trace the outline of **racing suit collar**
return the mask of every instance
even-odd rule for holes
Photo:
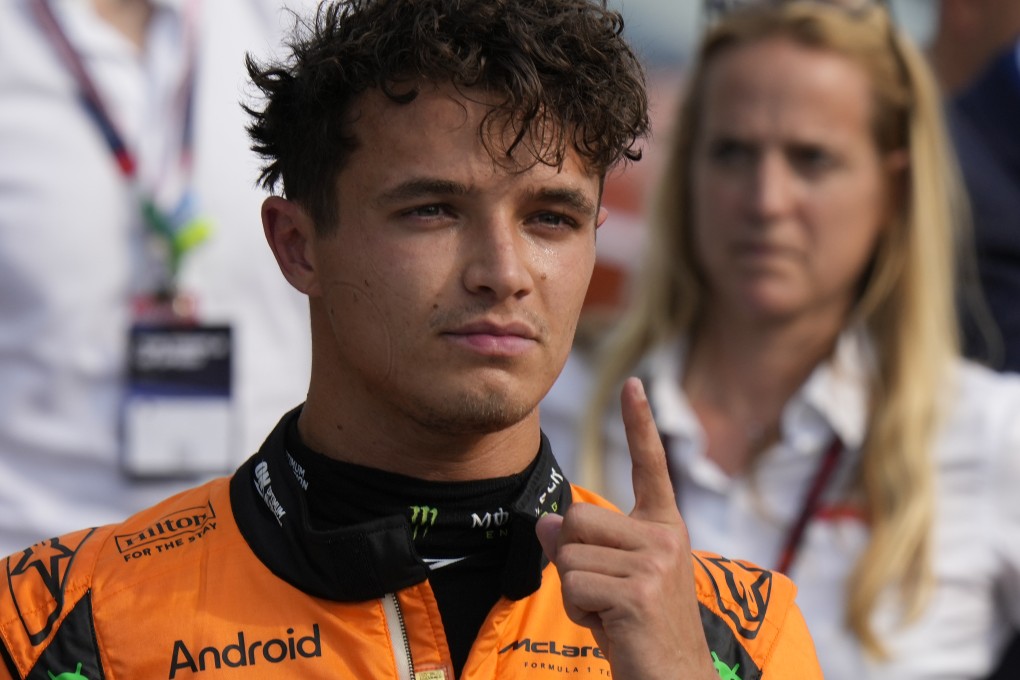
[[[288,464],[285,443],[288,423],[299,416],[300,406],[283,417],[257,453],[240,467],[230,482],[231,508],[241,533],[258,559],[283,580],[311,595],[335,601],[354,602],[376,598],[426,581],[430,570],[417,555],[413,547],[411,528],[405,517],[396,515],[325,531],[312,529],[299,479]],[[564,513],[571,502],[570,486],[553,457],[548,440],[543,433],[536,463],[524,489],[511,505],[510,549],[502,580],[503,595],[516,601],[537,591],[547,562],[534,531],[537,518],[549,512]]]

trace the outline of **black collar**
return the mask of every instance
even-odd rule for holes
[[[300,414],[300,407],[283,416],[259,451],[238,469],[230,483],[231,505],[238,527],[256,556],[276,575],[306,593],[330,600],[348,602],[370,600],[425,581],[430,571],[413,549],[411,529],[406,517],[396,515],[330,531],[311,529],[305,500],[298,487],[299,481],[286,461],[285,438],[288,422]],[[537,518],[549,512],[564,513],[571,502],[570,487],[552,454],[547,438],[543,434],[536,465],[522,493],[513,501],[509,555],[502,579],[502,594],[511,599],[521,599],[536,591],[541,583],[541,574],[547,562],[534,531]]]

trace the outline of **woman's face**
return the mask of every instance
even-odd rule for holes
[[[859,65],[836,53],[802,47],[785,38],[772,38],[730,49],[717,56],[708,66],[701,117],[701,132],[694,147],[693,170],[694,231],[696,252],[709,284],[708,313],[732,313],[750,321],[778,322],[819,316],[842,323],[854,300],[858,285],[886,220],[889,171],[875,144],[872,129],[872,92],[867,74]]]

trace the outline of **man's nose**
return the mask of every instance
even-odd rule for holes
[[[532,263],[528,238],[519,224],[506,215],[493,214],[471,225],[465,232],[467,242],[463,244],[466,259],[463,277],[465,288],[473,293],[489,295],[500,300],[527,295],[533,289]]]

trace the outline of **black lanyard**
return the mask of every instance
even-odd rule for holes
[[[802,500],[801,508],[795,520],[790,524],[785,537],[775,570],[784,574],[788,574],[799,553],[804,538],[806,527],[818,511],[821,496],[830,483],[837,466],[841,454],[844,448],[838,436],[834,435],[818,464],[814,477]],[[679,494],[680,473],[675,468],[670,456],[671,442],[670,436],[662,436],[663,445],[665,450],[668,471],[675,493]]]

